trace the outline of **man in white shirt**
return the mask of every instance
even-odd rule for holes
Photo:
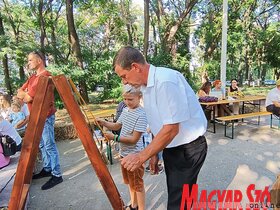
[[[156,67],[147,63],[142,54],[137,50],[131,47],[123,47],[118,52],[114,59],[113,65],[116,73],[121,77],[124,84],[129,84],[136,87],[140,87],[143,94],[144,108],[146,112],[149,124],[154,137],[151,143],[143,150],[139,153],[129,155],[122,159],[121,164],[128,170],[132,171],[139,167],[147,160],[152,157],[154,165],[157,165],[156,154],[162,150],[167,181],[168,195],[168,210],[175,209],[180,209],[182,193],[184,184],[188,184],[190,190],[197,180],[198,174],[204,162],[207,152],[207,144],[204,135],[206,131],[207,123],[205,116],[195,94],[181,73],[168,68]]]
[[[279,116],[280,116],[280,80],[279,78],[276,82],[276,87],[269,91],[269,92],[266,98],[266,102],[265,107],[266,105],[266,110],[273,113],[274,115]]]

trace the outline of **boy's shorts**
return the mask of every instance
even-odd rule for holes
[[[142,164],[142,166],[134,171],[133,172],[129,171],[122,166],[121,167],[124,183],[129,185],[131,189],[137,192],[142,192],[144,189],[144,184],[143,180],[144,172],[144,167]]]

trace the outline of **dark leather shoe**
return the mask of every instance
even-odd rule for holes
[[[48,172],[44,170],[44,168],[41,170],[42,171],[37,174],[33,175],[32,179],[38,179],[46,177],[48,177],[52,176],[51,172]]]
[[[42,190],[46,190],[51,188],[62,182],[63,182],[62,176],[58,177],[52,175],[52,176],[41,188]]]

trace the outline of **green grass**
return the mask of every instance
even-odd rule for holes
[[[246,95],[267,95],[267,94],[270,90],[274,88],[274,86],[265,86],[261,87],[242,87],[241,89],[245,96]]]

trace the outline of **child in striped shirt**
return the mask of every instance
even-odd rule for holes
[[[146,131],[147,124],[147,120],[146,115],[144,109],[140,105],[140,100],[142,96],[140,89],[133,87],[129,85],[125,85],[124,88],[123,99],[127,106],[123,111],[120,116],[118,120],[114,123],[103,120],[97,119],[101,126],[104,126],[111,130],[117,130],[121,128],[120,135],[115,135],[111,133],[105,133],[106,137],[110,140],[113,140],[120,143],[120,151],[119,151],[121,158],[122,158],[132,153],[137,153],[141,151],[144,147],[143,142],[143,135]],[[121,167],[124,183],[128,184],[131,200],[131,204],[124,209],[131,210],[137,209],[142,210],[146,209],[145,208],[145,192],[143,179],[144,171],[144,166],[141,167],[133,172],[129,171],[122,166]]]

